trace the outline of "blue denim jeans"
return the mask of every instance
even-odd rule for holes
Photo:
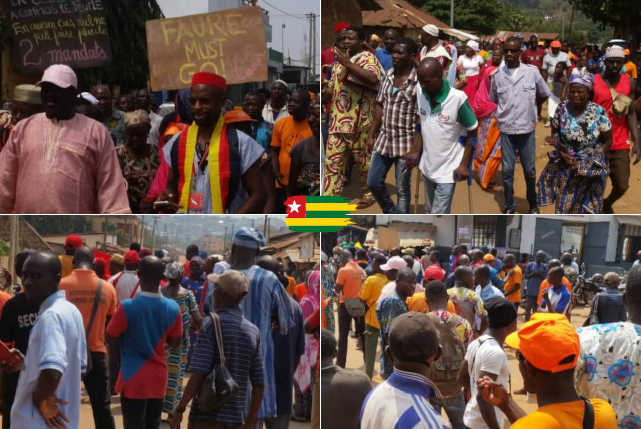
[[[515,209],[513,194],[514,194],[514,172],[516,155],[519,154],[524,173],[527,192],[527,199],[531,208],[536,207],[537,203],[536,192],[536,177],[535,160],[536,156],[535,135],[534,131],[527,134],[509,135],[501,133],[500,137],[500,141],[502,153],[502,174],[504,186],[504,199],[505,197],[504,209]]]
[[[423,175],[425,191],[425,203],[426,213],[439,214],[448,214],[451,210],[451,205],[456,183],[435,183]]]
[[[375,151],[372,155],[367,180],[367,185],[380,206],[383,213],[409,213],[410,197],[411,199],[410,186],[411,170],[405,170],[405,160],[400,157],[389,157],[380,153]],[[395,206],[387,189],[385,182],[387,174],[393,165],[395,169],[396,184],[398,195],[398,204]]]

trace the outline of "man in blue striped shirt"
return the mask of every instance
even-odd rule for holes
[[[386,381],[371,392],[364,401],[361,411],[361,429],[449,429],[450,427],[439,413],[435,410],[430,401],[441,396],[436,386],[427,377],[429,366],[437,359],[439,352],[438,336],[435,327],[427,315],[423,313],[409,312],[398,316],[393,320],[390,328],[388,349],[394,361],[393,373]]]
[[[215,311],[220,318],[226,366],[232,377],[239,386],[238,392],[225,403],[223,407],[213,413],[200,411],[196,397],[189,416],[191,429],[206,429],[216,427],[239,427],[243,425],[251,426],[256,423],[263,393],[264,380],[263,359],[261,352],[259,329],[243,316],[239,303],[249,290],[249,281],[241,272],[229,269],[222,275],[212,277],[216,286],[214,292]],[[171,422],[171,429],[179,428],[186,406],[196,395],[209,372],[220,363],[218,344],[214,340],[213,321],[209,316],[204,319],[197,342],[194,347],[188,371],[192,374]]]

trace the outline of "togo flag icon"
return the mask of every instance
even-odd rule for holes
[[[287,217],[284,221],[290,229],[297,232],[334,232],[353,223],[349,216],[350,212],[356,209],[356,205],[348,203],[346,199],[340,196],[294,196],[287,199],[284,204],[287,208]]]

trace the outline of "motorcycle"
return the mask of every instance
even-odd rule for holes
[[[603,275],[596,273],[590,279],[585,279],[583,275],[578,275],[574,286],[572,290],[572,296],[571,298],[573,306],[582,305],[591,305],[593,299],[596,295],[604,290],[603,283]]]

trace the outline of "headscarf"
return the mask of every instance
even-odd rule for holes
[[[305,296],[301,299],[300,304],[301,308],[303,312],[304,318],[307,318],[320,308],[320,272],[316,270],[310,273],[307,279],[307,292]]]
[[[473,40],[469,40],[466,44],[466,46],[471,48],[476,52],[480,51],[479,50],[479,43]]]
[[[593,86],[593,77],[591,73],[573,73],[575,74],[571,74],[569,81],[570,84],[578,84],[583,85],[589,88],[590,90]]]

